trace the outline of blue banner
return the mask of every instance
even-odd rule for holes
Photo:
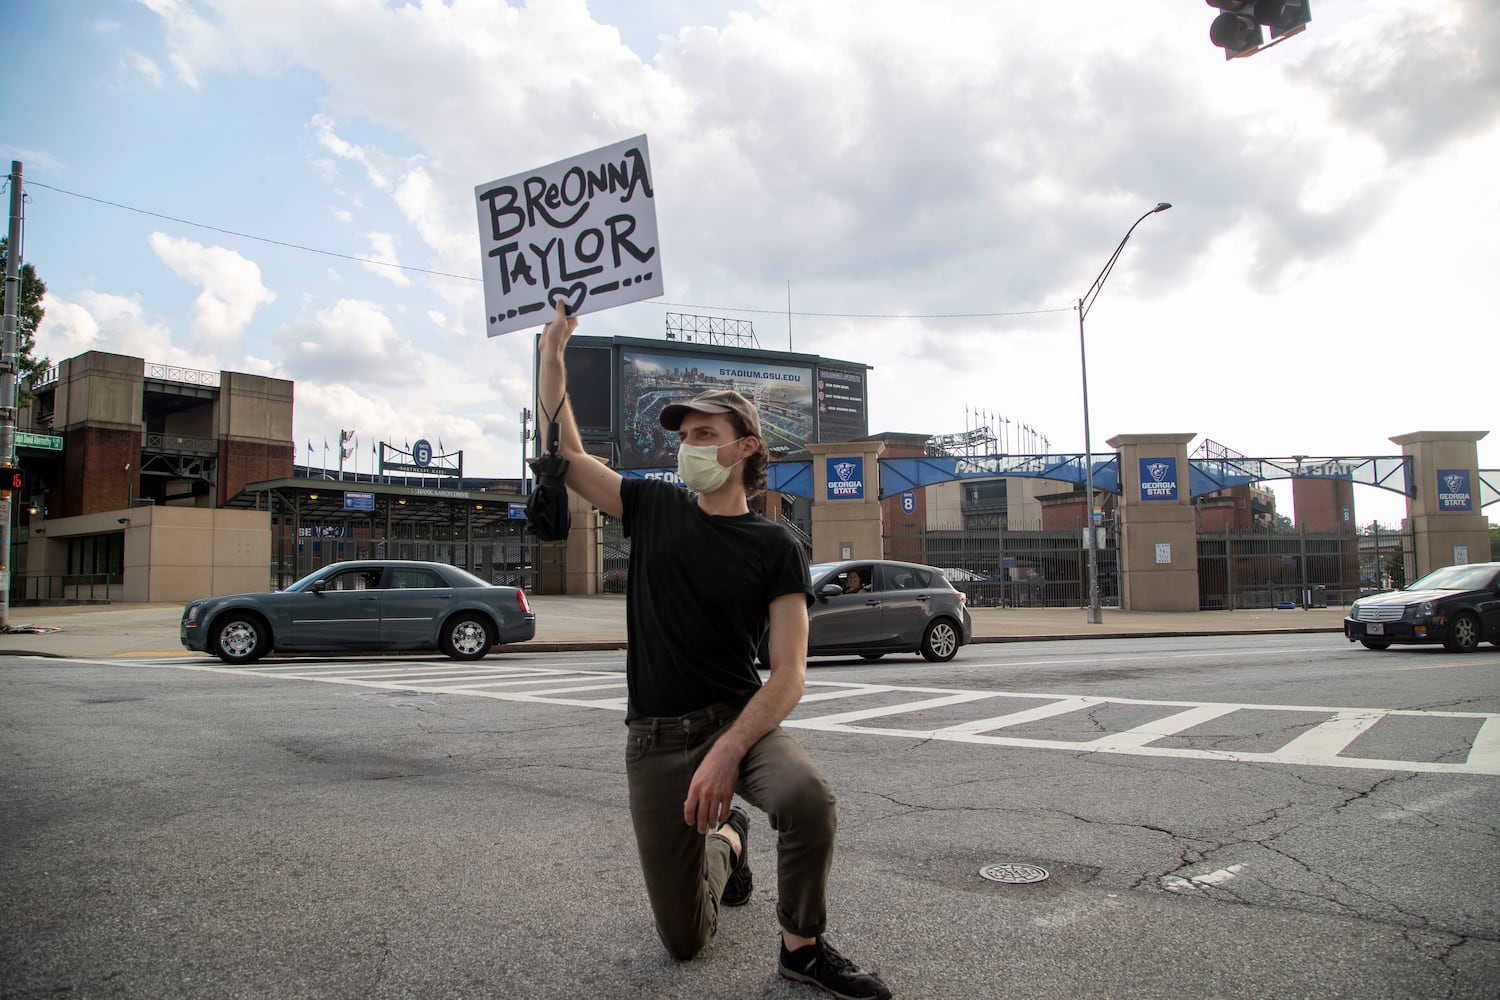
[[[1438,493],[1437,511],[1444,513],[1472,513],[1474,509],[1473,494],[1469,469],[1438,469],[1436,478]]]
[[[1177,461],[1175,457],[1143,457],[1139,459],[1140,493],[1141,501],[1174,501],[1178,499]]]
[[[863,456],[851,456],[843,457],[827,456],[825,478],[826,500],[863,500],[864,496]]]

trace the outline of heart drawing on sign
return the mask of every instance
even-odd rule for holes
[[[582,305],[586,295],[587,286],[581,281],[566,287],[554,287],[548,291],[548,302],[554,304],[560,300],[564,302],[566,315],[574,315]]]

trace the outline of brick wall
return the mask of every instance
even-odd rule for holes
[[[1309,533],[1340,534],[1355,535],[1358,521],[1354,508],[1352,482],[1330,479],[1294,479],[1293,484],[1294,522]],[[1344,516],[1346,508],[1349,514],[1347,521]]]
[[[248,483],[292,477],[296,447],[291,442],[277,443],[221,440],[219,444],[217,504],[222,505],[242,491]]]
[[[66,429],[60,482],[53,487],[51,517],[76,516],[126,508],[139,493],[140,459],[142,440],[140,431],[84,426]]]

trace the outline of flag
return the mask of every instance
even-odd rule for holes
[[[308,439],[307,449],[310,456],[314,453],[314,447],[311,439]]]

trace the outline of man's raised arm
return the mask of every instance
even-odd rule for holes
[[[554,319],[546,325],[539,342],[538,401],[541,412],[538,416],[538,425],[545,441],[548,421],[555,419],[560,423],[560,453],[570,462],[566,477],[567,486],[596,507],[618,518],[623,511],[620,493],[621,476],[585,451],[566,391],[565,347],[578,323],[577,317],[567,317],[563,303],[558,301]]]

